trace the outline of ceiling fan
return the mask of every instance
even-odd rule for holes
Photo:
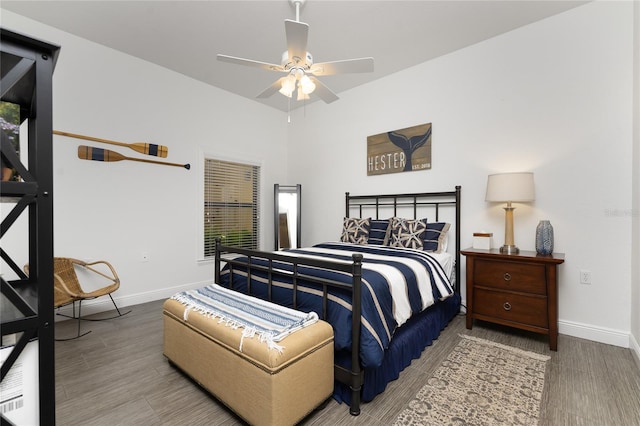
[[[267,98],[278,92],[289,98],[297,91],[296,100],[309,99],[310,93],[316,93],[325,103],[330,103],[338,99],[337,95],[333,92],[316,77],[344,73],[360,73],[373,71],[374,61],[371,57],[320,63],[314,63],[312,54],[307,51],[307,44],[309,25],[299,20],[300,7],[304,4],[306,0],[288,0],[296,10],[296,20],[285,19],[285,30],[288,50],[283,53],[280,65],[262,62],[253,60],[218,54],[216,59],[226,62],[270,70],[288,74],[277,80],[270,86],[258,95],[257,98]]]

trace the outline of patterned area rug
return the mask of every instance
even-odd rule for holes
[[[407,405],[395,420],[394,425],[537,425],[544,382],[546,364],[550,357],[526,351],[470,336],[460,335],[462,339],[425,385]]]

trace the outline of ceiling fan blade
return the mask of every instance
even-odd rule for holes
[[[273,64],[241,58],[219,54],[218,53],[217,58],[219,61],[231,63],[241,65],[254,67],[268,70],[273,71],[285,71],[285,69],[280,65]]]
[[[315,89],[313,93],[319,97],[326,103],[330,103],[339,99],[338,96],[319,80],[313,76],[309,76],[312,82],[316,85]]]
[[[287,78],[285,77],[281,77],[281,78],[277,80],[271,85],[257,96],[257,98],[267,98],[271,96],[277,92],[281,89],[283,80]]]
[[[302,65],[306,63],[306,57],[309,25],[305,23],[291,20],[285,20],[285,29],[287,42],[288,60],[294,64]]]
[[[373,72],[374,68],[374,60],[371,56],[370,57],[362,58],[329,62],[319,63],[314,64],[309,72],[318,76],[323,76],[344,73],[358,73]]]

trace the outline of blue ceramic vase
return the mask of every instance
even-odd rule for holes
[[[536,253],[544,255],[549,255],[553,252],[554,244],[554,231],[552,226],[549,220],[541,220],[537,226],[536,231]]]

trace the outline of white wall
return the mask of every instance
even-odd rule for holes
[[[632,314],[631,329],[632,334],[631,345],[637,355],[636,359],[640,366],[640,2],[636,1],[634,5],[634,78],[633,103],[634,127],[633,144],[634,148],[633,159],[633,175],[632,179],[633,189],[633,200],[632,217],[633,223],[632,268],[632,289],[631,310]]]
[[[96,260],[105,258],[116,267],[122,283],[120,290],[114,294],[120,304],[127,305],[168,297],[179,288],[194,287],[213,279],[212,262],[201,262],[202,214],[202,164],[204,154],[237,161],[242,160],[262,165],[262,193],[272,194],[274,183],[285,181],[286,175],[281,165],[286,161],[286,118],[283,113],[206,85],[152,64],[2,10],[2,27],[62,46],[54,76],[53,122],[54,129],[124,142],[144,141],[169,146],[169,156],[165,159],[145,156],[128,149],[62,137],[54,135],[54,255]],[[191,170],[129,161],[99,162],[77,159],[77,147],[80,143],[114,150],[128,156],[191,164]],[[7,234],[1,243],[20,265],[28,260],[24,236],[27,226],[23,223]],[[272,248],[273,227],[264,225],[262,235],[263,247]],[[261,216],[272,218],[273,198],[264,196]],[[150,260],[142,263],[142,253],[148,253]]]
[[[338,238],[343,210],[344,192],[365,193],[440,191],[463,185],[463,246],[471,246],[471,232],[483,229],[493,231],[497,244],[503,241],[504,214],[501,208],[484,203],[486,174],[504,171],[534,171],[537,189],[536,202],[516,207],[516,244],[523,249],[534,249],[534,229],[539,219],[550,219],[556,232],[556,251],[566,253],[566,263],[560,267],[560,332],[628,347],[630,330],[639,335],[638,315],[630,312],[639,310],[637,256],[632,259],[632,216],[624,213],[637,211],[638,190],[632,188],[632,178],[637,180],[638,154],[633,155],[633,2],[594,2],[341,94],[341,100],[330,105],[315,103],[292,113],[292,124],[279,112],[3,10],[2,26],[63,46],[54,77],[54,128],[123,141],[145,140],[170,146],[169,162],[192,163],[192,170],[130,162],[102,163],[77,160],[75,150],[80,141],[54,137],[55,255],[111,260],[118,269],[124,285],[116,294],[118,302],[127,305],[165,297],[182,288],[194,287],[211,279],[212,264],[198,261],[202,152],[262,164],[262,247],[271,249],[273,182],[303,184],[303,245]],[[429,171],[366,177],[366,136],[427,122],[433,123],[433,167]],[[6,235],[1,244],[26,262],[26,250],[17,235]],[[592,286],[578,284],[579,269],[592,270]],[[142,251],[150,254],[150,262],[140,262]]]
[[[492,172],[534,171],[537,195],[534,203],[518,206],[515,212],[515,242],[521,249],[534,250],[535,227],[540,219],[550,219],[555,229],[555,251],[567,254],[559,273],[560,332],[625,346],[629,346],[631,279],[631,223],[632,175],[632,152],[633,18],[631,2],[596,2],[580,7],[420,65],[343,94],[340,100],[332,105],[314,104],[307,108],[305,117],[295,115],[289,137],[290,175],[303,186],[303,245],[336,238],[340,230],[345,190],[355,194],[452,190],[455,185],[462,184],[462,246],[470,246],[473,231],[490,230],[500,245],[504,239],[504,213],[500,206],[487,205],[484,200],[486,176]],[[366,136],[428,122],[433,123],[432,170],[366,177]],[[593,285],[579,285],[579,269],[592,270]]]

